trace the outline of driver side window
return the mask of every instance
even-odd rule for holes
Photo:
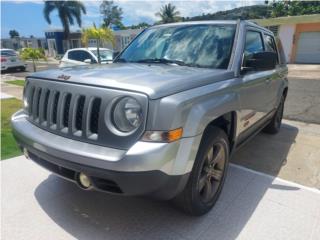
[[[247,67],[247,60],[251,58],[254,53],[257,53],[264,52],[264,48],[262,36],[260,32],[250,30],[246,32],[246,34],[245,43],[243,61],[243,67]]]

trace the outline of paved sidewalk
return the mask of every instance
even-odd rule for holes
[[[222,195],[215,207],[208,215],[199,218],[187,216],[174,209],[166,202],[161,202],[140,198],[128,198],[110,195],[98,192],[83,191],[75,185],[55,176],[23,157],[19,157],[1,162],[2,182],[2,221],[1,232],[3,240],[20,239],[112,239],[176,239],[215,239],[219,240],[228,239],[236,239],[283,240],[290,239],[319,240],[320,234],[320,191],[314,190],[245,169],[241,167],[231,166]]]

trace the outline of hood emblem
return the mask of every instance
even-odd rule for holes
[[[56,78],[64,80],[69,80],[71,76],[68,76],[63,74],[61,75],[60,75]]]

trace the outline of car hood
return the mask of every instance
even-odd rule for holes
[[[29,76],[31,78],[37,78],[51,80],[64,81],[72,83],[84,84],[133,91],[147,94],[152,99],[156,99],[193,88],[228,79],[233,78],[234,75],[232,71],[217,69],[196,68],[192,67],[160,64],[123,63],[113,63],[113,64],[94,66],[81,66],[56,69],[49,70],[35,73]]]

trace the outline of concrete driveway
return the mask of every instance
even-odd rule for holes
[[[289,71],[288,80],[289,78],[289,89],[287,99],[285,106],[284,118],[292,120],[314,123],[320,124],[320,65],[292,65],[288,65]]]
[[[55,176],[23,157],[19,157],[1,162],[2,172],[2,216],[1,239],[34,239],[113,239],[176,239],[242,239],[277,240],[292,239],[319,240],[320,232],[320,191],[311,189],[232,165],[230,169],[222,195],[216,205],[210,213],[202,217],[193,217],[187,216],[173,208],[168,202],[159,202],[148,199],[114,196],[98,192],[83,191],[75,185]]]

